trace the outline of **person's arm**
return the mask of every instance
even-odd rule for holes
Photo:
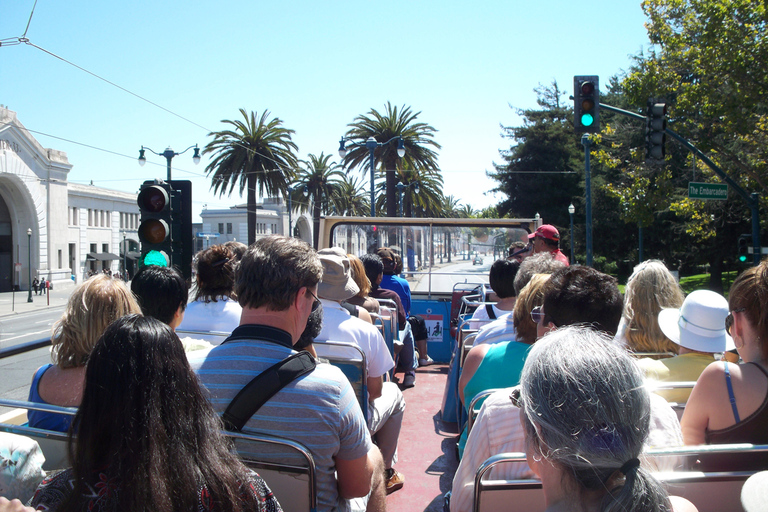
[[[34,512],[35,508],[24,506],[22,502],[17,499],[9,500],[4,497],[0,496],[0,512]]]
[[[726,387],[723,367],[722,363],[712,363],[704,370],[697,381],[686,404],[681,422],[684,444],[689,445],[696,445],[705,444],[705,433],[709,425],[712,412],[719,402],[717,398]],[[726,402],[727,406],[724,413],[732,414],[730,404]]]
[[[349,499],[366,496],[371,491],[372,479],[375,471],[379,471],[383,474],[384,468],[382,456],[377,446],[374,445],[366,455],[353,460],[335,459],[337,476],[337,485],[340,497],[345,499]]]
[[[382,393],[383,383],[383,376],[379,376],[377,377],[368,377],[367,382],[368,398],[369,402],[373,402],[376,398],[380,397]]]
[[[483,344],[482,345],[474,346],[469,352],[464,363],[459,380],[459,393],[460,399],[465,408],[469,406],[465,399],[464,389],[475,373],[491,345]]]

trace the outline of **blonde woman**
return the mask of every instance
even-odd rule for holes
[[[349,303],[361,307],[369,312],[378,314],[380,306],[378,302],[375,298],[369,296],[371,289],[371,283],[365,272],[365,269],[360,259],[356,256],[351,254],[347,254],[350,264],[353,279],[359,288],[359,292],[354,296],[345,301]]]
[[[52,338],[52,359],[54,363],[42,366],[34,373],[29,395],[29,401],[60,406],[77,407],[81,402],[85,373],[85,366],[96,342],[110,324],[115,320],[131,313],[141,313],[141,309],[131,292],[123,282],[104,274],[99,274],[89,279],[77,287],[72,294],[62,317],[54,324]],[[64,432],[69,429],[72,417],[58,414],[30,410],[28,414],[29,426]]]
[[[684,296],[675,278],[660,260],[648,260],[636,266],[626,285],[623,315],[615,339],[628,348],[631,352],[678,353],[678,345],[664,335],[659,326],[658,319],[659,312],[663,309],[679,309],[683,304]]]

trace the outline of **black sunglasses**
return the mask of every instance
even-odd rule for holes
[[[733,324],[734,319],[733,314],[735,313],[739,313],[743,312],[747,309],[745,308],[738,308],[729,313],[725,319],[725,328],[726,332],[730,337],[731,335],[731,328]]]
[[[319,306],[320,304],[320,300],[312,291],[307,288],[307,291],[313,296],[314,300],[311,311],[315,311]]]

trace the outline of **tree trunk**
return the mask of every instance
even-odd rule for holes
[[[313,247],[318,251],[319,237],[319,223],[321,211],[321,205],[318,201],[317,192],[313,193]]]
[[[249,170],[247,180],[247,217],[248,239],[248,246],[254,243],[256,239],[257,209],[256,190],[256,176],[255,172],[250,172]]]

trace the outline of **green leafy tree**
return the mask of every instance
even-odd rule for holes
[[[245,109],[240,109],[242,120],[221,120],[233,128],[209,133],[213,140],[206,145],[203,152],[214,156],[206,168],[206,174],[212,177],[211,189],[220,196],[231,194],[238,183],[240,196],[246,191],[248,235],[248,244],[254,243],[256,237],[256,222],[257,194],[271,196],[284,195],[291,180],[297,163],[295,152],[298,148],[292,140],[292,136],[295,132],[282,126],[282,121],[276,117],[269,120],[270,112],[265,110],[260,117],[253,111],[248,114]]]
[[[319,231],[319,221],[321,213],[327,213],[334,205],[333,198],[337,196],[341,179],[345,177],[338,164],[330,160],[332,156],[321,153],[318,157],[313,154],[308,154],[308,160],[299,161],[303,166],[296,175],[296,179],[300,186],[305,186],[312,200],[313,224],[313,239],[314,247],[318,249]],[[309,203],[301,203],[300,211],[306,211]]]
[[[436,150],[441,147],[434,139],[436,129],[425,123],[416,121],[421,112],[412,112],[411,108],[404,105],[399,109],[388,101],[382,113],[372,108],[367,114],[358,116],[349,125],[346,137],[358,141],[364,141],[371,137],[382,144],[399,135],[403,140],[406,154],[401,159],[397,153],[397,140],[374,150],[374,165],[379,168],[379,173],[385,173],[386,207],[386,216],[397,216],[396,187],[398,177],[396,171],[407,167],[417,171],[438,171]],[[363,145],[350,146],[343,163],[348,167],[358,168],[365,174],[369,172],[369,150]]]
[[[339,183],[338,182],[334,197],[332,198],[333,202],[336,206],[337,213],[340,215],[357,216],[365,216],[370,210],[370,206],[364,185],[358,181],[358,178],[353,178],[345,174]]]
[[[430,217],[437,216],[443,205],[443,192],[444,184],[442,176],[439,172],[432,170],[415,170],[408,164],[404,164],[403,169],[397,170],[398,181],[407,187],[403,190],[404,200],[404,213],[405,217],[424,216]],[[416,190],[416,184],[418,184],[418,194]]]

